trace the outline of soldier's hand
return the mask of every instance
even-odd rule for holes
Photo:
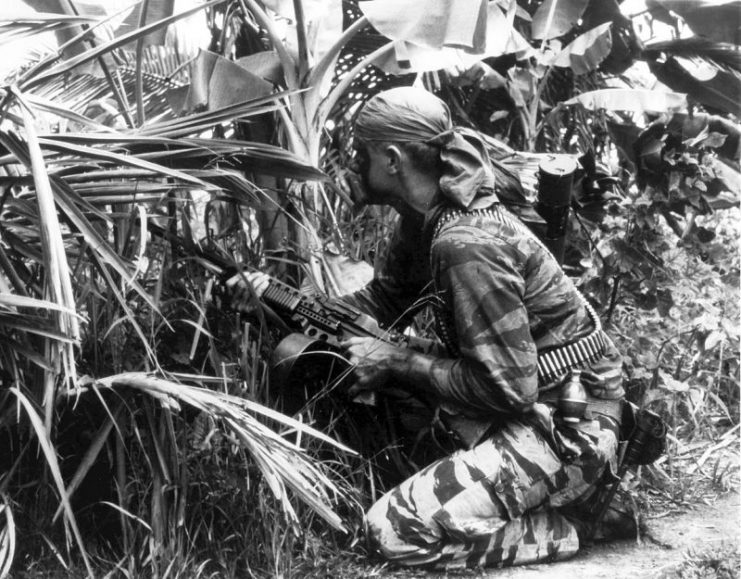
[[[376,391],[384,388],[401,363],[404,353],[400,348],[374,338],[356,337],[344,341],[340,344],[346,351],[348,360],[352,366],[355,379],[354,385],[349,389],[348,394],[353,397],[364,391]]]
[[[259,306],[259,300],[267,288],[270,282],[270,277],[262,272],[239,272],[226,281],[226,285],[231,291],[231,302],[233,309],[243,313],[249,314],[254,313]]]

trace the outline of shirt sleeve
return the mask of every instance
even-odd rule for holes
[[[493,412],[520,413],[527,411],[537,400],[537,349],[530,332],[528,313],[524,302],[526,258],[513,243],[500,237],[481,235],[481,231],[458,227],[436,240],[432,250],[433,276],[447,313],[447,326],[453,329],[460,356],[455,359],[439,359],[432,364],[432,380],[436,390],[465,414],[480,416]]]
[[[383,327],[404,327],[410,323],[415,311],[414,305],[430,282],[429,248],[425,248],[425,244],[422,235],[422,221],[414,216],[399,218],[388,245],[376,264],[374,277],[372,281],[359,291],[340,297],[342,301],[355,307],[378,320]]]

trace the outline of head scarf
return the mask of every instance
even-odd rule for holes
[[[379,93],[368,101],[359,114],[355,124],[355,137],[361,141],[420,142],[439,147],[443,170],[439,183],[441,194],[454,206],[466,209],[485,207],[497,201],[494,191],[494,172],[484,142],[477,133],[468,129],[453,127],[449,108],[444,102],[425,90],[411,87],[399,87]]]

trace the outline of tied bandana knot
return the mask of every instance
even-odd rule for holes
[[[440,157],[443,164],[443,173],[440,179],[440,190],[447,199],[463,209],[479,208],[486,205],[481,197],[482,189],[494,191],[494,172],[489,159],[485,144],[479,136],[472,130],[460,127],[453,127],[424,142],[440,148]],[[476,207],[471,206],[476,199]]]
[[[362,109],[355,123],[355,135],[360,141],[371,142],[424,143],[439,148],[443,172],[439,182],[440,192],[448,203],[462,209],[471,209],[489,206],[498,200],[494,192],[494,172],[484,142],[474,130],[452,126],[450,110],[444,102],[425,90],[411,87],[399,87],[382,92],[370,99]]]

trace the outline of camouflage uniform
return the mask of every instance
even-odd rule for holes
[[[471,447],[434,462],[386,494],[366,514],[367,535],[373,551],[398,564],[441,567],[509,565],[570,557],[580,547],[576,529],[558,508],[584,501],[594,492],[608,464],[615,464],[618,422],[598,413],[572,426],[561,421],[553,403],[544,403],[549,390],[559,385],[538,383],[537,352],[570,343],[589,334],[595,327],[582,297],[541,242],[498,202],[476,210],[464,211],[439,208],[422,218],[402,217],[372,284],[346,299],[389,325],[402,319],[419,297],[431,288],[440,330],[449,354],[434,361],[431,380],[448,401],[441,406],[444,415],[464,421],[477,434]],[[601,378],[600,388],[592,388],[590,394],[598,399],[621,399],[620,356],[610,341],[603,356],[586,368]]]

